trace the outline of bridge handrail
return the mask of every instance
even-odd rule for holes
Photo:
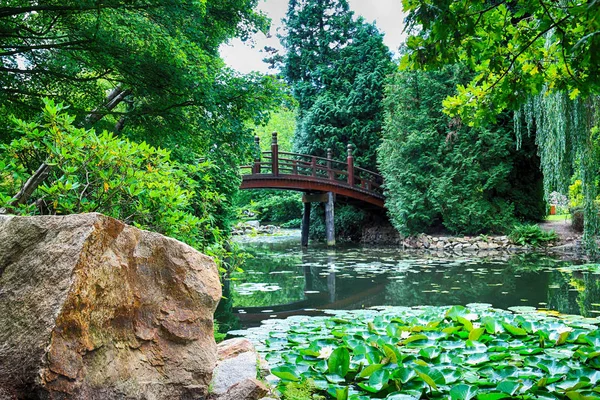
[[[259,138],[254,138],[257,149],[257,156],[252,165],[245,165],[240,168],[244,170],[250,170],[250,174],[262,176],[269,175],[278,176],[282,175],[301,176],[312,176],[313,179],[326,180],[336,184],[356,188],[360,188],[381,197],[382,191],[383,177],[377,173],[354,165],[354,161],[352,153],[352,146],[348,144],[348,153],[346,162],[334,160],[332,154],[332,150],[328,148],[327,157],[323,157],[299,153],[278,151],[277,133],[273,133],[271,151],[261,152]],[[339,165],[343,167],[332,168]]]

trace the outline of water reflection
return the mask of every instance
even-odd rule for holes
[[[255,256],[244,267],[244,273],[234,273],[225,293],[243,326],[255,325],[268,318],[282,318],[292,315],[313,315],[324,309],[355,309],[381,305],[402,306],[486,303],[505,309],[512,306],[530,306],[593,317],[600,316],[600,266],[582,266],[570,261],[563,261],[539,254],[522,254],[484,258],[439,258],[402,252],[396,248],[348,246],[332,250],[320,247],[302,249],[295,239],[267,243],[257,242],[246,244],[244,248]]]

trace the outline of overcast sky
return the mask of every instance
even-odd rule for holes
[[[282,26],[281,21],[287,10],[288,0],[260,0],[259,9],[266,13],[272,20],[271,31],[271,39],[261,33],[254,36],[254,46],[236,39],[221,47],[221,55],[228,65],[243,73],[248,73],[254,71],[269,72],[267,64],[261,62],[265,55],[261,50],[266,46],[282,49],[276,36],[277,29]],[[391,51],[395,52],[403,40],[403,17],[401,5],[401,0],[348,0],[351,7],[355,14],[363,16],[367,22],[375,22],[379,29],[385,33],[384,41]]]

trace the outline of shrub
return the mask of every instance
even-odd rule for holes
[[[530,224],[522,224],[514,226],[508,238],[515,244],[523,246],[526,245],[530,245],[536,247],[547,244],[558,239],[558,236],[555,231],[543,231],[538,225]]]
[[[584,228],[584,212],[583,207],[579,206],[578,207],[572,208],[571,211],[571,215],[572,217],[571,222],[571,226],[573,230],[577,232],[582,233]]]
[[[201,202],[216,203],[219,194],[206,190],[196,190],[200,185],[187,174],[201,175],[211,165],[205,164],[184,167],[171,160],[169,152],[162,149],[116,137],[106,132],[98,134],[93,130],[85,130],[73,126],[74,117],[66,114],[64,105],[46,99],[41,121],[31,122],[13,119],[20,137],[0,148],[0,206],[22,215],[47,214],[67,214],[87,212],[100,212],[141,228],[155,231],[181,240],[197,248],[201,248],[220,239],[220,232],[214,225],[209,209],[194,209],[193,205]],[[11,198],[43,162],[50,166],[49,175],[26,203],[15,207],[10,206]]]
[[[293,219],[285,223],[281,224],[281,227],[284,228],[300,228],[302,224],[302,219],[300,218],[295,218],[297,219]]]
[[[236,201],[238,209],[238,215],[243,216],[243,211],[249,211],[254,214],[261,222],[268,223],[275,223],[280,224],[300,218],[302,215],[302,207],[301,194],[293,191],[267,190],[250,190],[246,191],[241,191],[238,195]]]

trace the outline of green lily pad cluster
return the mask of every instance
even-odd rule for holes
[[[320,393],[338,400],[357,400],[379,398],[399,400],[430,398],[442,398],[454,400],[498,400],[507,398],[591,400],[600,398],[600,332],[598,319],[569,316],[565,318],[539,312],[531,307],[514,307],[513,312],[495,309],[488,305],[474,304],[470,306],[401,308],[397,307],[375,310],[341,311],[330,317],[299,317],[267,322],[262,327],[240,332],[259,344],[258,348],[272,365],[272,374],[278,377],[278,389],[284,394],[288,383],[309,381]]]

